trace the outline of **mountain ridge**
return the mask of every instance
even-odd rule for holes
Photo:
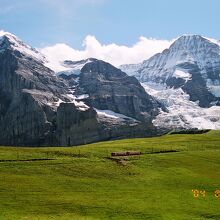
[[[147,114],[153,110],[157,115],[159,103],[153,103],[153,99],[145,91],[138,81],[133,77],[128,76],[120,70],[103,61],[92,60],[84,66],[83,74],[80,74],[80,79],[75,81],[74,85],[70,83],[68,79],[58,78],[52,70],[45,66],[45,60],[38,57],[38,52],[12,36],[2,36],[0,46],[0,122],[0,145],[7,145],[32,146],[61,146],[77,145],[105,140],[129,137],[141,137],[157,135],[156,128],[152,125],[152,120],[155,114]],[[89,95],[83,92],[83,82],[88,81],[81,78],[86,75],[92,75]],[[120,79],[127,79],[126,89],[130,91],[131,95],[126,94],[120,87]],[[106,104],[95,105],[92,97],[96,97]],[[91,70],[86,71],[86,65],[93,63]],[[110,76],[116,72],[121,72],[121,76],[113,77]],[[143,106],[142,102],[149,103],[148,107]],[[76,89],[79,90],[80,86],[82,92],[76,94]],[[110,109],[111,103],[116,107],[114,109]],[[122,114],[129,110],[129,116]],[[105,81],[99,81],[102,77]],[[134,99],[137,104],[133,105]],[[103,90],[98,90],[100,86]],[[135,112],[132,108],[136,108]]]
[[[134,64],[121,66],[121,69],[131,75],[135,76],[142,84],[151,95],[163,102],[165,102],[165,106],[169,109],[169,114],[165,113],[161,113],[169,122],[177,120],[177,123],[171,123],[173,128],[178,127],[186,127],[194,126],[202,128],[208,124],[212,128],[219,128],[219,118],[217,116],[211,116],[211,110],[207,113],[205,109],[206,108],[214,107],[220,105],[220,48],[218,44],[208,39],[198,35],[186,35],[179,38],[167,49],[162,52],[155,55],[139,64],[133,65]],[[217,121],[217,124],[208,120],[203,126],[193,123],[192,113],[196,111],[195,120],[200,120],[204,122],[205,118],[199,118],[200,112],[204,112],[204,117],[213,118],[213,121]],[[157,125],[163,126],[166,123],[163,118],[158,118]],[[175,100],[175,96],[180,100]],[[190,111],[190,115],[186,113]],[[189,108],[187,111],[187,105]]]
[[[181,36],[167,49],[153,56],[140,64],[124,65],[119,69],[104,61],[93,58],[78,61],[64,60],[60,64],[66,69],[60,72],[55,72],[49,68],[47,58],[37,50],[27,45],[15,36],[6,32],[0,32],[0,128],[0,143],[6,145],[34,145],[38,146],[53,145],[60,145],[64,146],[88,143],[104,140],[128,137],[143,137],[161,134],[174,129],[189,129],[193,128],[206,129],[220,129],[220,123],[220,71],[220,49],[219,45],[199,35]]]

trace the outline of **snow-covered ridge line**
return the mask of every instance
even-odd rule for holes
[[[7,35],[12,37],[17,38],[16,36],[8,32],[6,32],[2,30],[0,30],[0,38],[1,38]]]
[[[51,62],[45,63],[45,65],[54,71],[58,76],[62,74],[65,74],[66,76],[73,75],[79,75],[81,72],[81,70],[87,63],[94,62],[92,61],[96,59],[90,58],[87,59],[79,61],[72,61],[66,60],[62,62],[58,63]]]
[[[204,38],[215,44],[218,44],[216,45],[220,46],[220,40],[215,39],[202,36],[204,37],[202,38]]]
[[[26,44],[22,41],[16,36],[8,32],[6,32],[2,30],[0,30],[0,43],[4,38],[5,37],[10,41],[11,45],[10,45],[13,50],[16,50],[25,55],[31,56],[32,57],[42,62],[46,62],[46,59],[44,55],[40,53],[37,49],[33,48],[30,46]]]

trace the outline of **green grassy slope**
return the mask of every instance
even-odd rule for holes
[[[188,220],[211,219],[220,219],[220,198],[214,197],[214,191],[220,188],[220,131],[212,131],[206,134],[196,135],[167,135],[162,137],[124,140],[105,142],[70,148],[24,148],[0,147],[0,219],[5,220],[34,219],[51,219],[55,220],[72,219],[80,220],[107,219],[184,219]],[[141,150],[144,154],[139,157],[126,158],[116,161],[108,158],[112,151]],[[206,197],[193,198],[192,189],[206,190]],[[155,153],[167,150],[175,150],[178,152],[162,153]]]

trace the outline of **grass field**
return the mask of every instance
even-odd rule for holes
[[[181,220],[220,219],[220,198],[215,197],[214,192],[220,188],[220,131],[212,131],[206,134],[194,135],[167,135],[162,137],[124,140],[98,143],[79,147],[59,148],[26,148],[0,147],[0,220],[18,220],[22,219],[33,220],[41,219],[66,220],[72,219],[81,220],[110,219],[156,219]],[[110,159],[110,152],[123,150],[140,150],[144,155],[115,160]],[[195,199],[191,190],[196,189],[207,192],[204,199],[201,195]]]

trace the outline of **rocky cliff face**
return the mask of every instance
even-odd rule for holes
[[[1,98],[0,103],[0,110],[1,114],[0,119],[0,142],[4,145],[37,145],[48,144],[53,141],[52,132],[54,129],[53,121],[56,116],[56,106],[49,106],[47,102],[54,102],[58,101],[61,94],[65,93],[65,85],[52,74],[52,71],[47,68],[43,65],[43,59],[38,52],[19,41],[15,36],[8,34],[1,37],[0,44],[1,51],[0,54],[0,94]]]
[[[86,63],[80,71],[80,74],[76,72],[70,75],[63,72],[58,76],[63,79],[64,79],[69,86],[69,96],[71,96],[79,103],[83,103],[87,106],[96,111],[96,120],[91,120],[86,123],[87,127],[89,123],[97,129],[88,128],[88,135],[93,135],[90,137],[84,137],[84,143],[88,143],[90,139],[94,141],[99,141],[101,136],[103,140],[113,139],[123,137],[135,137],[150,136],[154,135],[158,132],[152,124],[152,120],[159,112],[159,107],[163,107],[155,99],[148,95],[135,77],[130,77],[120,70],[110,64],[100,60],[94,59],[90,59],[83,62]],[[87,134],[82,134],[82,130],[87,131],[83,126],[79,131],[79,134],[67,135],[72,137],[85,135]],[[76,127],[72,130],[75,131]],[[73,62],[74,65],[77,62]]]
[[[120,70],[109,64],[103,61],[96,60],[87,64],[82,68],[76,93],[79,95],[86,94],[89,96],[85,100],[89,105],[95,108],[102,110],[108,109],[113,111],[136,119],[142,121],[151,122],[152,118],[158,114],[158,108],[160,105],[149,95],[148,95],[135,77],[131,77],[126,74]]]
[[[159,105],[152,97],[147,94],[135,78],[129,77],[109,64],[95,60],[91,60],[76,77],[72,74],[69,76],[63,74],[58,78],[53,71],[45,66],[46,58],[36,50],[26,45],[16,37],[8,33],[4,33],[0,38],[0,145],[25,145],[33,146],[60,145],[64,146],[89,143],[97,141],[125,137],[146,136],[155,135],[156,131],[151,122],[153,117],[157,114]],[[74,65],[68,62],[66,65]]]
[[[59,145],[63,146],[67,146],[79,144],[84,144],[93,142],[101,140],[98,131],[99,124],[96,117],[97,115],[94,109],[90,108],[89,108],[84,111],[79,111],[76,107],[74,103],[61,103],[57,111],[57,139],[59,143]]]
[[[57,141],[59,146],[67,146],[84,144],[101,141],[108,140],[124,138],[129,137],[129,138],[136,137],[144,137],[156,135],[158,131],[150,124],[142,123],[131,118],[110,117],[113,115],[101,114],[92,108],[89,108],[84,111],[77,110],[74,103],[61,103],[57,111],[57,130],[56,135]]]

